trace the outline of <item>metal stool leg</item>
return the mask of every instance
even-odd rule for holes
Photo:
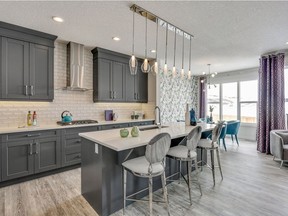
[[[164,171],[163,174],[161,176],[162,186],[164,193],[164,197],[163,197],[165,202],[166,202],[167,209],[168,213],[168,215],[170,215],[170,211],[169,207],[168,196],[166,184],[166,180],[165,173]]]
[[[181,182],[181,176],[182,166],[182,162],[183,161],[179,160],[179,185]]]
[[[215,173],[214,158],[214,150],[212,149],[210,150],[211,162],[212,173],[213,179],[213,183],[215,187]]]
[[[220,161],[219,148],[216,149],[217,155],[217,159],[220,172],[222,180],[223,180],[223,177],[221,165]]]
[[[150,216],[152,216],[152,210],[153,212],[152,206],[153,192],[153,182],[152,177],[149,177],[149,208]]]
[[[188,186],[189,193],[190,205],[192,205],[191,189],[191,173],[192,165],[192,161],[187,161],[187,172]]]
[[[200,147],[201,151],[201,173],[203,170],[203,149],[201,148]]]
[[[123,206],[124,204],[123,209],[123,215],[125,215],[126,203],[126,191],[127,177],[127,170],[126,172],[125,168],[123,168],[123,197],[124,195],[123,200]]]
[[[196,157],[194,161],[195,166],[196,176],[197,182],[199,186],[199,189],[202,197],[202,190],[200,182],[198,176],[198,170],[197,157]]]

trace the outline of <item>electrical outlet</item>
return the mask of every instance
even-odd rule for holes
[[[98,144],[95,143],[95,153],[98,154]]]

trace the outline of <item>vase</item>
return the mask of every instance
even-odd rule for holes
[[[213,118],[212,113],[211,111],[210,114],[209,120],[212,124],[213,121]]]

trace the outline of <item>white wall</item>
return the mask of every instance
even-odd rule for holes
[[[63,91],[62,88],[66,86],[66,43],[55,41],[54,64],[54,102],[30,102],[0,101],[0,121],[2,126],[15,127],[25,124],[28,110],[35,111],[38,113],[39,124],[53,124],[57,121],[59,121],[62,111],[69,110],[73,115],[74,119],[93,119],[103,121],[104,119],[104,109],[111,109],[118,113],[120,119],[126,119],[130,118],[132,111],[136,110],[138,111],[143,110],[145,113],[147,118],[154,118],[154,110],[156,97],[155,96],[155,78],[150,74],[148,79],[149,85],[149,101],[147,104],[135,103],[93,103],[92,91],[85,92]],[[93,55],[89,49],[85,49],[85,64],[84,87],[91,89],[93,81],[92,76],[92,67],[93,69],[92,61]]]

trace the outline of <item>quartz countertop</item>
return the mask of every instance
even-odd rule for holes
[[[14,133],[21,132],[28,132],[44,130],[59,129],[75,128],[80,127],[88,127],[95,126],[108,125],[115,124],[128,123],[139,122],[150,121],[154,121],[154,119],[139,119],[135,120],[127,119],[120,119],[116,121],[99,121],[98,123],[92,124],[88,124],[70,125],[62,126],[55,123],[56,124],[44,124],[37,126],[29,126],[21,128],[13,127],[0,127],[0,134]]]
[[[82,133],[79,134],[80,136],[89,140],[96,143],[117,151],[121,151],[147,145],[150,140],[155,136],[160,133],[166,132],[169,133],[172,139],[185,136],[196,126],[185,126],[185,122],[179,122],[175,123],[171,123],[163,125],[169,127],[164,127],[160,129],[159,128],[146,130],[140,132],[138,137],[131,137],[131,128],[128,128],[129,132],[130,132],[128,138],[122,138],[120,135],[120,129],[116,129],[101,131]],[[202,128],[202,131],[208,131],[213,129],[215,125],[214,124],[198,123]],[[152,126],[144,126],[138,128],[148,128]]]

